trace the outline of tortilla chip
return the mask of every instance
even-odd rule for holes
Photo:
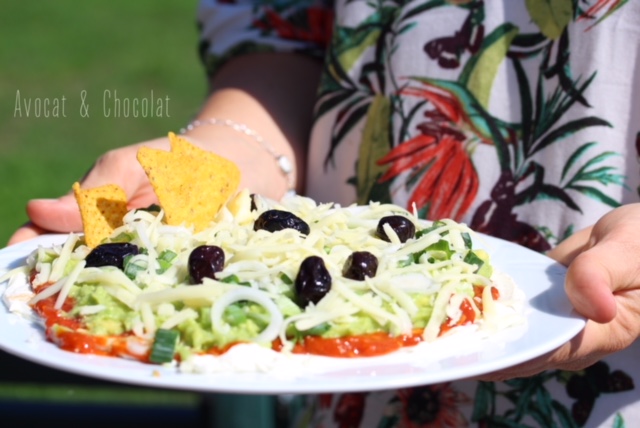
[[[137,158],[147,175],[165,213],[167,224],[193,226],[196,232],[208,227],[224,204],[236,191],[240,181],[240,171],[233,162],[193,145],[186,140],[170,132],[171,152],[145,147],[138,150]]]
[[[210,155],[215,158],[218,158],[218,156],[212,153],[202,149],[196,146],[183,137],[181,137],[172,132],[171,131],[168,135],[171,147],[171,152],[184,155],[199,156],[208,156]]]
[[[123,218],[127,211],[127,196],[123,189],[116,185],[111,184],[90,189],[81,189],[80,185],[77,181],[72,188],[81,213],[86,245],[92,248],[100,244],[103,240],[111,235],[115,229],[123,224]]]

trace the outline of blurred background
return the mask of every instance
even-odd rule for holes
[[[24,205],[28,199],[55,197],[70,190],[71,184],[85,173],[97,156],[110,148],[154,138],[182,128],[195,113],[204,95],[205,79],[197,54],[196,1],[113,0],[108,2],[80,2],[69,0],[33,4],[15,1],[4,2],[0,16],[0,166],[0,242],[4,245],[13,231],[26,220]],[[160,116],[154,108],[154,117],[126,117],[122,106],[117,118],[116,101],[125,102],[152,100],[154,106],[162,99]]]
[[[68,192],[72,183],[83,176],[97,156],[111,148],[165,135],[169,131],[178,131],[194,115],[205,92],[205,78],[197,56],[196,1],[115,0],[98,2],[69,1],[33,2],[4,1],[0,18],[0,183],[0,248],[4,246],[14,230],[26,221],[24,205],[30,198],[52,198]],[[89,423],[93,426],[115,425],[121,428],[130,426],[179,427],[212,426],[211,397],[187,391],[156,390],[102,382],[34,365],[0,351],[0,426],[9,427],[29,426],[68,427]],[[125,117],[124,99],[145,101],[155,107],[153,117]],[[120,100],[121,111],[117,112],[116,98]]]

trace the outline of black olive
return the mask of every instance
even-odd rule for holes
[[[256,196],[256,194],[252,194],[254,193],[250,194],[250,211],[257,211]]]
[[[273,232],[289,228],[296,230],[305,235],[309,234],[310,230],[309,226],[306,222],[290,212],[273,209],[263,212],[254,223],[254,231],[261,230],[266,230],[270,232]]]
[[[301,263],[299,271],[295,281],[295,288],[297,300],[297,304],[301,307],[305,307],[311,302],[316,303],[322,299],[331,289],[332,279],[330,274],[325,266],[323,259],[317,256],[309,256]]]
[[[356,251],[349,256],[346,261],[343,268],[343,276],[350,279],[362,281],[367,277],[373,277],[376,275],[378,267],[378,259],[372,253],[365,251]]]
[[[127,243],[105,243],[97,246],[86,256],[86,267],[115,266],[122,270],[124,267],[124,260],[127,256],[131,255],[131,256],[139,254],[139,248],[135,244]]]
[[[202,283],[204,278],[208,278],[215,279],[215,273],[222,271],[224,267],[225,259],[224,251],[220,247],[213,245],[202,245],[193,249],[189,256],[188,263],[188,268],[191,280],[193,284],[198,284]]]
[[[392,215],[381,218],[379,221],[376,232],[376,236],[386,241],[391,242],[384,229],[383,225],[388,224],[397,235],[401,242],[403,243],[415,236],[415,225],[406,217],[399,215]]]
[[[157,204],[152,204],[144,208],[140,208],[141,210],[151,212],[159,212],[161,211],[161,207]]]

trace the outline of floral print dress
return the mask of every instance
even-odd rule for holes
[[[232,56],[253,52],[294,52],[323,58],[323,73],[317,94],[307,171],[307,194],[315,199],[346,204],[376,200],[416,208],[425,219],[454,218],[478,230],[544,253],[575,231],[592,224],[615,206],[640,200],[640,2],[633,0],[342,0],[331,1],[295,0],[201,0],[198,17],[201,30],[200,54],[210,74]],[[298,420],[299,426],[335,427],[527,427],[634,426],[640,419],[640,397],[634,386],[640,379],[640,342],[580,372],[551,371],[532,377],[498,383],[463,381],[392,391],[305,397],[307,406]]]

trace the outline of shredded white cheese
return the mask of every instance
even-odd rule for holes
[[[123,271],[115,267],[85,267],[85,259],[89,251],[76,234],[70,234],[64,245],[34,250],[26,265],[8,276],[15,277],[34,272],[33,290],[25,294],[11,283],[4,295],[5,303],[18,312],[18,304],[29,305],[56,295],[55,308],[60,309],[76,286],[89,285],[98,287],[131,314],[126,321],[132,333],[130,347],[136,355],[146,352],[157,329],[179,329],[191,322],[207,325],[213,335],[223,336],[234,328],[225,321],[225,312],[233,305],[249,303],[259,308],[254,316],[263,320],[260,329],[251,340],[257,344],[269,346],[273,340],[280,339],[286,351],[294,347],[290,330],[303,332],[322,326],[346,327],[364,318],[374,327],[394,335],[411,334],[416,327],[416,317],[422,316],[423,338],[430,343],[438,337],[441,325],[447,320],[453,324],[460,319],[462,302],[469,302],[477,316],[476,326],[489,330],[498,330],[522,321],[520,301],[524,300],[508,277],[497,273],[490,278],[479,274],[476,266],[465,262],[470,231],[465,225],[446,219],[432,224],[395,205],[372,203],[366,207],[354,206],[344,208],[330,204],[317,204],[312,199],[296,196],[277,202],[251,196],[245,191],[237,194],[218,214],[211,227],[195,234],[188,227],[164,225],[164,212],[130,211],[112,237],[126,237],[143,251],[126,261],[137,268]],[[331,288],[319,301],[301,307],[297,303],[295,282],[303,259],[311,256],[321,257],[331,277]],[[191,251],[201,245],[217,245],[225,250],[224,269],[213,278],[205,278],[202,284],[191,284],[188,261]],[[259,214],[269,209],[278,209],[295,213],[310,226],[308,236],[290,228],[274,232],[253,229]],[[344,278],[342,272],[346,260],[353,251],[369,251],[379,262],[377,274],[362,281]],[[382,226],[390,241],[378,238],[375,232],[381,217],[401,214],[417,226],[421,236],[402,242],[389,223]],[[101,303],[83,305],[78,311],[81,316],[103,316],[109,308]],[[473,286],[483,286],[481,312],[473,297]],[[186,360],[192,371],[201,371],[196,360]],[[496,302],[491,295],[491,286],[498,288],[500,299]],[[200,317],[208,310],[210,319],[205,323]],[[174,255],[170,261],[162,260],[162,254]],[[449,251],[442,251],[441,241],[445,241]],[[252,211],[251,202],[258,208]]]

